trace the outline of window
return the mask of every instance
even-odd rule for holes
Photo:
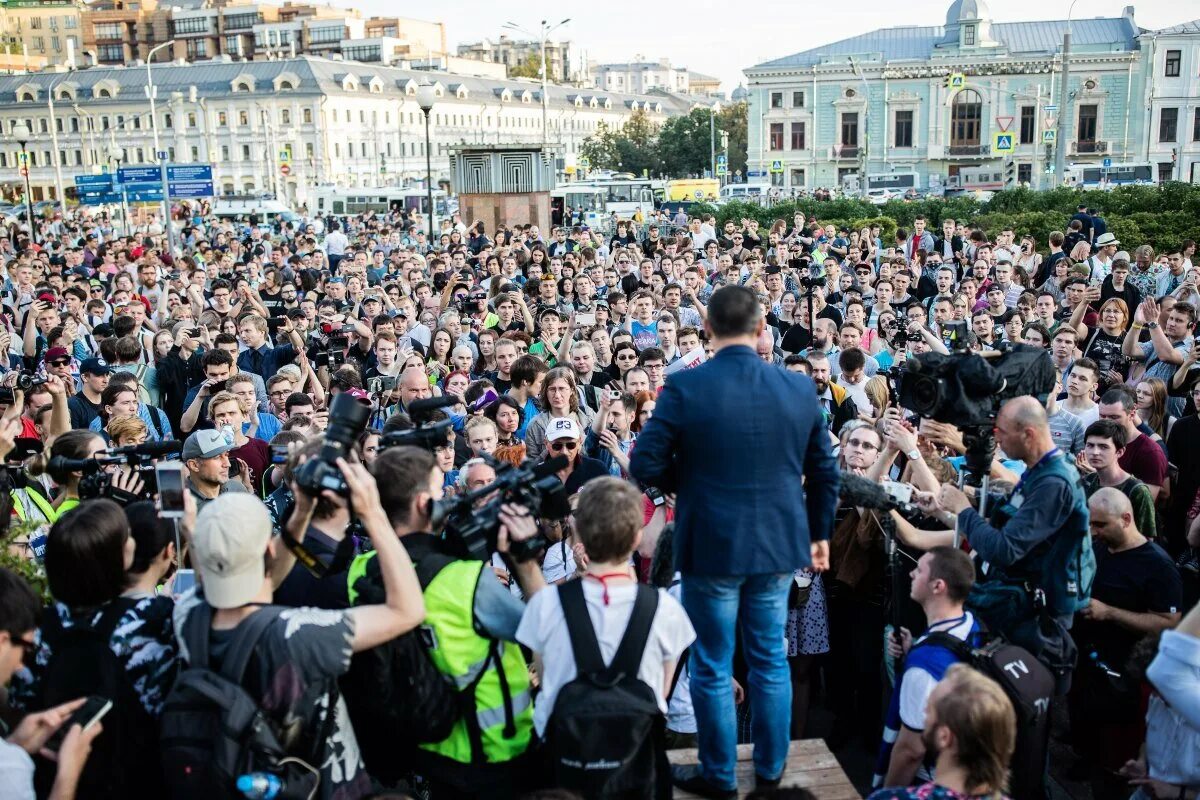
[[[135,163],[142,164],[140,163],[145,163],[144,150],[140,147],[135,149]]]
[[[795,150],[805,150],[805,122],[792,122],[790,126],[790,149]]]
[[[1093,104],[1079,105],[1078,117],[1077,140],[1081,143],[1095,143],[1097,135],[1097,128],[1098,106]]]
[[[842,113],[841,120],[841,145],[854,147],[858,145],[858,112]]]
[[[190,159],[193,163],[199,161],[199,148],[196,146],[190,146]]]
[[[107,63],[118,62],[124,62],[124,49],[122,45],[116,44],[100,44],[97,49],[97,57],[99,61]],[[99,97],[110,97],[111,93],[106,88],[99,91]]]
[[[305,142],[305,155],[307,159],[311,160],[314,156],[314,146],[312,142]]]
[[[52,48],[55,52],[61,51],[61,41],[59,36],[52,36],[51,39]]]
[[[77,26],[77,19],[72,16],[66,16],[65,19],[65,23],[64,27],[67,29],[75,29]]]
[[[238,55],[241,49],[240,36],[236,35],[227,35],[224,39],[223,52],[232,55]]]
[[[783,123],[770,123],[770,150],[777,151],[783,149],[783,145],[784,127]]]
[[[195,128],[197,125],[197,118],[195,112],[189,112],[187,116],[187,126],[190,128]]]
[[[221,161],[230,161],[230,149],[228,145],[221,145]]]
[[[347,143],[347,150],[348,158],[355,158],[354,151],[355,153],[354,145],[351,141],[350,143]]]
[[[196,40],[187,40],[186,45],[186,51],[189,59],[203,59],[208,57],[207,46],[207,39],[198,39]]]
[[[791,104],[793,108],[803,108],[805,104],[805,93],[802,91],[792,91],[792,100]]]
[[[217,115],[217,123],[219,127],[228,127],[228,118],[226,112],[220,111]]]
[[[309,42],[313,44],[331,43],[335,43],[344,38],[345,29],[344,26],[323,26],[309,29]]]
[[[169,129],[173,127],[173,115],[170,113],[165,113],[163,119],[163,127]]]
[[[305,124],[312,124],[313,119],[312,112],[311,108],[304,108],[302,111],[302,122]]]
[[[80,129],[80,122],[78,117],[72,117],[70,120],[70,129],[72,133],[78,133]]]
[[[38,124],[39,132],[44,134],[49,132],[49,124],[48,119],[44,118],[38,119]]]
[[[1017,166],[1017,183],[1026,184],[1032,183],[1032,164],[1026,163],[1019,163]]]
[[[894,146],[898,148],[911,148],[913,145],[913,122],[914,112],[911,110],[899,110],[895,112],[894,133]]]
[[[1176,49],[1166,50],[1164,64],[1164,77],[1179,77],[1181,73],[1181,50]]]
[[[1173,142],[1177,141],[1178,108],[1170,107],[1172,108],[1161,108],[1160,113],[1159,136],[1158,142]]]
[[[242,145],[241,149],[242,155],[242,160],[247,161],[251,160],[251,149],[249,145]]]
[[[953,101],[951,115],[951,146],[978,146],[981,140],[982,116],[982,99],[978,92],[969,89],[958,92]]]
[[[238,122],[239,126],[248,126],[248,111],[244,110],[240,110],[238,113]]]
[[[170,163],[176,161],[176,157],[175,148],[172,146],[168,148],[167,155],[167,159]]]
[[[34,48],[41,52],[45,52],[45,44],[44,37],[40,36],[33,37]]]
[[[1161,184],[1172,180],[1174,175],[1174,162],[1160,162],[1158,165],[1158,180]]]
[[[31,29],[42,29],[42,18],[34,16],[30,20],[30,25]]]
[[[225,16],[225,28],[228,30],[234,30],[247,29],[262,21],[260,13],[242,13],[240,14],[231,14]]]
[[[174,29],[176,34],[204,34],[209,32],[209,19],[205,16],[200,16],[174,20]]]
[[[1194,116],[1192,138],[1193,141],[1200,141],[1200,108],[1196,108]]]
[[[119,40],[123,38],[124,26],[120,23],[97,23],[93,25],[94,36],[98,41],[105,40]]]
[[[64,133],[64,119],[56,116],[55,122],[56,132],[59,133]]]
[[[291,125],[291,114],[289,109],[282,109],[280,113],[280,121],[281,125]]]
[[[1036,128],[1036,110],[1034,106],[1020,106],[1020,120],[1019,143],[1023,145],[1026,144],[1033,144]]]
[[[770,109],[779,109],[783,108],[783,99],[784,95],[783,92],[770,92]]]
[[[973,46],[975,43],[975,25],[968,25],[963,27],[963,46]]]
[[[792,168],[790,171],[790,185],[793,187],[803,187],[805,184],[805,169],[801,168]]]

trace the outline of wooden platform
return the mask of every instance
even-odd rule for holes
[[[820,800],[860,800],[861,796],[852,785],[824,741],[819,738],[791,741],[787,763],[781,786],[795,786],[807,788]],[[752,761],[752,744],[738,745],[738,760],[736,771],[740,796],[744,798],[754,787],[754,769]],[[696,764],[698,760],[697,749],[670,750],[668,756],[672,764]],[[689,800],[699,796],[676,789],[673,796],[677,800]]]

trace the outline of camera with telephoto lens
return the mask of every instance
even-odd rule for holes
[[[36,387],[41,386],[47,383],[47,378],[28,371],[22,371],[17,376],[15,382],[15,388],[27,394]]]
[[[432,453],[441,448],[451,446],[451,439],[453,420],[447,418],[433,422],[433,415],[437,410],[458,404],[458,398],[453,396],[444,396],[411,401],[408,405],[408,415],[415,427],[387,432],[381,437],[380,447],[384,449],[400,446],[414,446]]]
[[[555,472],[566,466],[566,459],[560,456],[540,464],[529,464],[518,467],[488,459],[495,469],[497,477],[491,484],[452,498],[448,498],[432,503],[432,530],[443,529],[445,538],[454,552],[463,559],[489,561],[496,550],[501,523],[499,517],[502,506],[507,504],[522,507],[536,518],[561,519],[569,515],[571,511],[565,487]],[[510,541],[509,554],[515,561],[524,562],[538,558],[551,542],[540,532],[529,539],[521,541]]]
[[[51,459],[48,466],[54,472],[83,472],[78,491],[81,499],[108,498],[122,505],[141,500],[151,500],[157,492],[157,481],[154,468],[155,461],[168,455],[179,453],[182,448],[182,442],[171,440],[114,448],[90,458],[74,459],[58,456]],[[112,482],[112,475],[104,468],[118,465],[125,465],[135,472],[142,483],[142,490],[137,494],[115,487]]]
[[[295,474],[298,486],[309,495],[316,496],[327,490],[344,497],[350,493],[343,475],[336,462],[338,458],[349,458],[355,443],[365,429],[371,415],[371,408],[343,391],[335,397],[329,408],[329,424],[324,434],[324,443],[317,456],[300,465]]]

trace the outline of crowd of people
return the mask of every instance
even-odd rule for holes
[[[754,743],[755,797],[808,797],[789,781],[789,741],[813,735],[814,706],[833,718],[828,743],[877,753],[872,798],[1044,797],[1052,731],[1072,760],[1062,768],[1100,798],[1200,797],[1200,343],[1194,337],[1200,293],[1194,243],[1119,242],[1098,210],[1083,207],[1044,243],[1014,229],[984,230],[971,220],[916,218],[911,227],[850,229],[802,214],[773,222],[650,214],[600,231],[444,219],[434,241],[408,212],[262,223],[181,213],[174,253],[154,218],[123,229],[112,216],[83,210],[0,238],[5,275],[0,316],[0,448],[8,569],[0,569],[0,681],[7,687],[7,737],[0,741],[0,797],[176,797],[665,798],[673,785],[709,798],[737,797],[737,743]],[[986,426],[918,410],[906,385],[925,365],[950,364],[941,393],[977,361],[1025,358],[1046,385],[995,401]],[[984,665],[1012,651],[1054,687],[1041,693]],[[460,498],[481,520],[478,541],[445,520]],[[692,766],[668,766],[667,750],[697,747]]]

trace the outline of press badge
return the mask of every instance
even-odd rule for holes
[[[44,532],[33,537],[29,541],[29,546],[35,558],[40,562],[44,560],[44,556],[47,540],[47,536]]]
[[[436,650],[438,647],[436,630],[431,626],[427,626],[423,625],[418,629],[424,645],[430,650]]]

